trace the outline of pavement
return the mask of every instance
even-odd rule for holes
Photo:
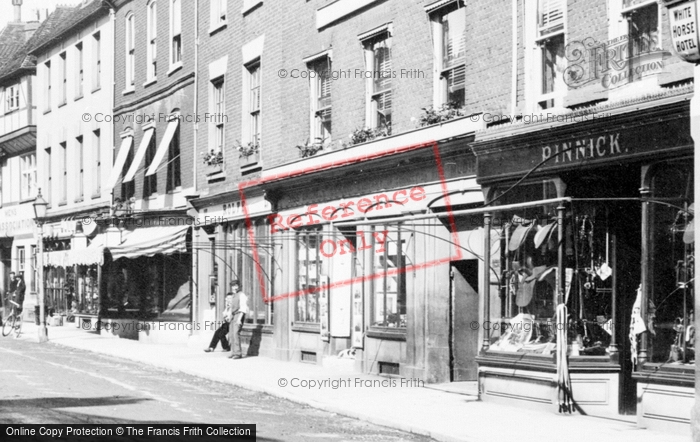
[[[325,366],[282,361],[263,357],[247,357],[237,360],[228,359],[224,352],[205,353],[202,346],[150,344],[132,340],[107,337],[77,328],[72,324],[60,327],[47,327],[51,344],[86,350],[224,383],[286,399],[298,403],[399,430],[428,436],[440,441],[466,441],[483,442],[496,440],[541,441],[546,440],[640,442],[686,442],[691,440],[690,427],[687,435],[662,433],[637,427],[634,423],[577,415],[563,415],[533,410],[527,408],[480,402],[476,397],[430,388],[412,383],[401,385],[401,379],[354,373],[347,368],[351,365],[342,363]],[[20,340],[38,342],[37,326],[26,321]]]

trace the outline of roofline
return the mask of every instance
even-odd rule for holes
[[[100,15],[104,13],[108,14],[109,12],[105,6],[109,6],[109,3],[105,0],[97,0],[101,3],[101,7],[97,9],[91,14],[86,16],[82,19],[49,39],[47,41],[28,52],[28,54],[37,56],[49,48],[57,44],[56,42],[62,39],[67,35],[75,32],[75,28],[80,26]]]

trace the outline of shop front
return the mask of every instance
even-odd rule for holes
[[[24,317],[26,321],[33,317],[34,307],[37,301],[36,293],[37,289],[36,284],[37,280],[33,265],[37,241],[35,237],[36,227],[32,205],[27,203],[23,204],[0,208],[0,294],[3,298],[0,307],[8,308],[4,301],[10,286],[10,273],[14,272],[23,275],[26,287],[24,303]]]
[[[487,247],[499,257],[492,264],[490,290],[482,293],[487,330],[478,360],[481,396],[484,401],[517,402],[556,411],[571,410],[582,414],[620,418],[636,416],[640,425],[687,431],[694,392],[694,366],[693,293],[689,282],[693,277],[693,240],[690,227],[693,213],[693,144],[690,134],[689,102],[692,86],[669,91],[660,98],[641,99],[634,105],[605,106],[610,117],[553,126],[530,126],[483,131],[472,145],[477,156],[477,181],[483,186],[487,209],[484,215],[484,227],[496,234]]]
[[[450,216],[452,211],[477,206],[482,202],[481,191],[473,177],[474,158],[463,139],[424,147],[370,162],[354,161],[346,163],[334,154],[293,165],[301,169],[309,167],[311,172],[286,174],[290,166],[263,172],[263,187],[275,210],[269,216],[270,241],[274,249],[274,269],[275,339],[281,359],[326,365],[347,363],[347,369],[361,372],[415,378],[434,383],[476,379],[475,357],[479,333],[469,328],[470,321],[479,321],[478,294],[483,257],[480,228]],[[449,169],[442,170],[442,163],[450,165]]]
[[[192,205],[198,211],[193,236],[194,269],[199,289],[196,293],[194,317],[199,336],[198,342],[204,347],[222,320],[225,296],[231,291],[231,281],[238,280],[242,291],[247,295],[249,312],[245,317],[241,337],[244,354],[251,356],[259,355],[273,357],[275,349],[274,325],[275,304],[268,299],[273,294],[274,282],[273,245],[269,239],[269,226],[266,221],[272,207],[259,188],[249,188],[242,191],[227,192],[191,200]],[[254,231],[251,239],[249,227]]]

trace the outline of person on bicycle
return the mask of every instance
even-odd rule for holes
[[[15,272],[11,272],[10,275],[11,279],[10,286],[10,293],[12,296],[12,300],[18,304],[17,311],[19,315],[22,311],[23,303],[25,295],[26,286],[23,280],[23,274],[15,274]]]

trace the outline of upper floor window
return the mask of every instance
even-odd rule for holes
[[[64,52],[59,55],[61,73],[60,88],[61,88],[60,93],[60,104],[65,104],[67,101],[67,66],[66,53]]]
[[[315,74],[310,80],[311,104],[311,141],[318,143],[327,144],[331,142],[332,124],[331,75],[331,60],[330,56],[326,55],[309,63],[309,67]]]
[[[247,66],[249,84],[248,99],[249,129],[250,141],[257,144],[260,144],[261,122],[261,69],[260,60],[259,60]]]
[[[85,162],[84,164],[85,151],[84,150],[83,135],[76,137],[76,143],[77,169],[78,173],[76,189],[76,201],[82,201],[84,197],[85,181]]]
[[[212,93],[212,102],[211,111],[214,116],[213,120],[214,124],[213,129],[214,132],[211,137],[210,148],[217,155],[222,154],[223,156],[225,140],[225,84],[224,75],[211,81]]]
[[[81,42],[75,45],[76,51],[76,98],[83,97],[84,73],[83,50],[83,43]]]
[[[59,177],[60,181],[59,190],[59,205],[67,203],[68,176],[67,172],[68,168],[68,156],[67,143],[65,142],[60,143],[59,162],[60,160],[59,169]]]
[[[539,0],[538,8],[537,39],[540,49],[540,70],[541,74],[540,93],[537,99],[537,103],[541,109],[546,109],[563,106],[563,98],[567,89],[564,79],[564,72],[566,68],[565,45],[565,16],[566,0]]]
[[[93,131],[93,139],[94,165],[95,169],[93,171],[93,195],[99,196],[101,192],[102,168],[101,169],[102,151],[102,147],[101,132],[98,128],[98,130]]]
[[[44,95],[46,102],[45,111],[49,111],[51,108],[52,79],[51,76],[52,76],[51,63],[49,60],[44,65],[45,80],[44,82],[45,86]]]
[[[134,16],[131,12],[126,18],[126,31],[125,37],[126,49],[126,61],[125,65],[126,71],[126,90],[134,86],[135,82],[135,37]]]
[[[657,2],[643,1],[623,0],[623,15],[626,19],[627,23],[629,41],[627,59],[628,59],[629,81],[633,81],[641,79],[642,74],[638,68],[639,64],[649,63],[649,60],[641,60],[640,56],[654,52],[658,50],[660,45],[659,22],[659,6]]]
[[[101,86],[102,51],[101,48],[101,37],[99,31],[93,35],[93,45],[94,67],[94,71],[93,90],[98,90]]]
[[[210,0],[210,32],[215,30],[227,23],[227,0]]]
[[[436,89],[435,100],[435,105],[449,104],[454,107],[460,108],[464,106],[465,102],[466,70],[466,11],[462,0],[455,0],[436,10],[429,11],[432,15],[435,58],[437,76],[435,85]]]
[[[16,84],[6,88],[5,90],[6,98],[6,111],[8,112],[19,108],[20,90],[20,85]]]
[[[367,103],[366,122],[368,127],[384,131],[388,136],[391,132],[392,98],[392,57],[391,53],[392,39],[390,31],[388,28],[364,41],[367,69],[374,74],[368,80],[367,86],[369,98]]]
[[[144,170],[144,174],[143,197],[146,198],[150,197],[153,194],[157,193],[157,174],[147,175],[148,169]],[[146,150],[145,157],[145,164],[150,165],[153,161],[156,155],[157,146],[156,141],[156,134],[154,130]]]
[[[182,49],[181,26],[181,0],[171,0],[170,19],[171,48],[170,55],[170,66],[180,64],[182,61]]]
[[[157,4],[155,0],[153,0],[148,4],[147,21],[147,35],[148,43],[147,66],[147,81],[155,80],[157,76]]]
[[[180,131],[180,125],[178,124],[170,142],[168,152],[167,175],[166,190],[170,192],[175,190],[181,186],[181,160]]]
[[[20,157],[20,170],[21,174],[20,179],[20,200],[26,200],[36,196],[37,181],[36,157],[37,156],[33,153]]]

